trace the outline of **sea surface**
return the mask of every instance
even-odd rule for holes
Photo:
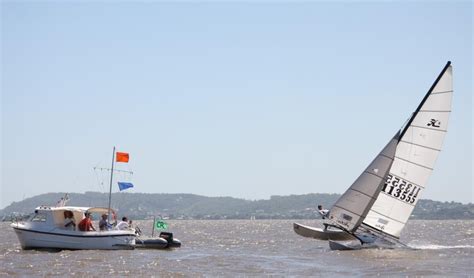
[[[408,223],[400,239],[414,249],[370,249],[354,251],[330,251],[327,242],[297,236],[292,229],[292,223],[296,222],[317,227],[322,226],[322,220],[170,220],[168,230],[174,233],[174,236],[182,241],[182,247],[172,250],[146,250],[142,249],[111,251],[98,250],[49,252],[45,251],[22,250],[16,237],[8,222],[0,222],[0,277],[10,276],[31,277],[77,276],[97,277],[101,276],[140,277],[237,277],[274,276],[281,277],[292,276],[335,277],[358,276],[448,276],[465,277],[474,276],[474,221],[437,221],[413,220]],[[134,221],[145,234],[151,235],[152,221]]]

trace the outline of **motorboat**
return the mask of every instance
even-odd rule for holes
[[[115,152],[115,146],[113,150],[112,165],[110,169],[104,168],[99,169],[111,171],[108,207],[84,207],[66,206],[66,203],[69,199],[68,194],[59,200],[55,207],[47,206],[43,206],[37,207],[32,215],[25,221],[18,220],[11,224],[18,238],[23,249],[66,249],[77,250],[92,249],[109,250],[143,248],[154,249],[164,249],[181,246],[181,242],[177,239],[169,232],[163,232],[157,237],[142,237],[141,232],[139,228],[128,228],[124,230],[110,227],[108,230],[100,231],[81,231],[76,228],[80,222],[87,214],[103,216],[105,213],[108,217],[108,223],[111,223],[111,215],[115,217],[116,213],[111,207],[111,203],[113,176],[114,171],[125,172],[132,174],[133,172],[114,169],[115,162],[121,162],[128,163],[130,154],[121,152]],[[119,189],[123,190],[134,186],[130,183],[119,182]],[[72,219],[75,224],[72,228],[64,224]],[[167,224],[159,222],[165,226],[156,227],[161,229],[168,226]]]
[[[22,249],[63,249],[76,250],[93,249],[106,250],[129,249],[134,249],[135,245],[136,234],[134,230],[115,230],[95,231],[80,231],[75,228],[69,229],[64,226],[66,212],[71,212],[75,221],[76,225],[84,218],[86,213],[94,215],[101,215],[111,210],[109,208],[93,207],[85,207],[63,206],[57,207],[41,206],[36,208],[33,214],[25,221],[18,221],[11,224],[20,242]]]

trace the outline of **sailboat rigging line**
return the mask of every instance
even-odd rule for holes
[[[413,145],[424,148],[431,150],[440,152],[442,150],[434,148],[433,148],[426,146],[417,144],[410,142],[405,141],[401,140],[403,141],[399,141],[407,144]]]
[[[416,163],[413,162],[402,158],[397,156],[394,157],[398,159],[399,159],[408,163],[419,166],[423,168],[425,168],[429,170],[433,171],[433,168]]]
[[[363,243],[365,242],[354,233],[350,233],[350,234],[360,241],[361,245],[365,244]]]
[[[432,85],[415,111],[407,124],[401,133],[399,140],[403,137],[406,132],[423,105],[426,101],[437,84],[451,64],[451,61],[448,61],[447,63]]]
[[[399,238],[393,237],[388,234],[384,233],[385,232],[380,233],[366,227],[366,231],[369,233],[378,237],[393,244],[397,244],[409,249],[413,249],[413,248],[401,242]]]
[[[403,243],[399,240],[399,238],[392,236],[391,235],[386,233],[379,230],[373,230],[373,226],[372,228],[371,226],[366,224],[363,224],[360,226],[365,225],[368,227],[361,227],[367,232],[371,234],[381,238],[384,240],[391,242],[395,242],[395,243],[407,248],[412,249],[414,249],[413,248]]]
[[[129,171],[123,170],[113,169],[114,172],[122,172],[126,173],[133,174],[133,171]],[[97,170],[95,169],[99,170],[102,170],[111,171],[111,168],[110,168],[95,167],[92,169]]]
[[[382,231],[365,223],[363,223],[362,222],[361,227],[364,226],[366,227],[363,227],[369,231],[373,234],[377,234],[381,235],[385,237],[391,238],[397,240],[399,240],[399,237],[397,237]]]
[[[353,236],[361,242],[361,244],[365,244],[364,243],[358,236],[353,233],[349,231],[345,228],[341,226],[336,224],[324,223],[323,224],[325,227],[325,229],[326,231],[328,227],[333,227],[341,230]]]
[[[95,174],[96,180],[98,185],[102,185],[104,184],[100,181],[98,173],[96,171],[94,172]]]

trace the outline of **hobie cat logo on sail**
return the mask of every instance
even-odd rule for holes
[[[429,123],[428,122],[427,126],[440,127],[441,122],[435,119],[431,119]]]

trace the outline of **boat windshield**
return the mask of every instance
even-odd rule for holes
[[[29,221],[34,222],[46,222],[46,218],[47,218],[46,214],[41,212],[36,212],[30,216]]]

